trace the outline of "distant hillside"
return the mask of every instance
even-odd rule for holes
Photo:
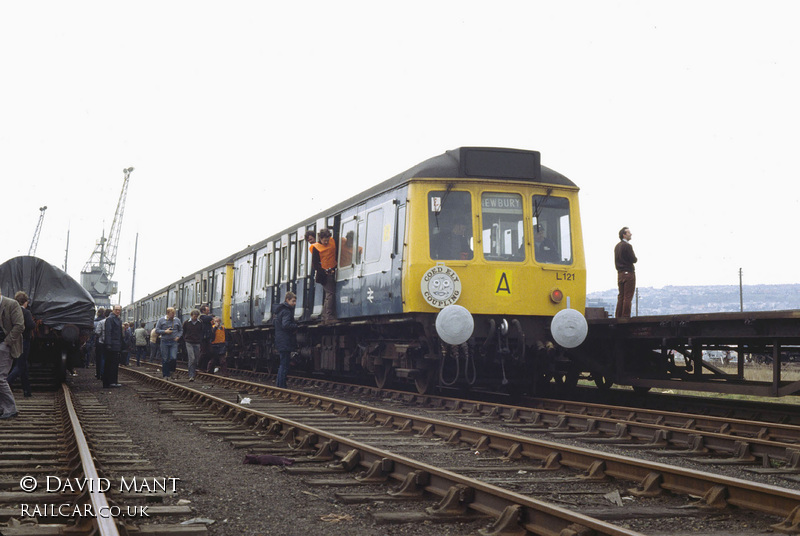
[[[661,288],[645,287],[638,289],[638,316],[699,313],[728,312],[740,312],[740,294],[738,285],[720,285],[718,286],[669,286]],[[786,285],[745,285],[742,291],[744,311],[769,311],[795,309],[800,309],[800,283]],[[616,307],[617,289],[589,293],[587,300],[587,307],[604,307],[612,317]],[[633,304],[633,314],[637,315],[637,300],[635,296]]]

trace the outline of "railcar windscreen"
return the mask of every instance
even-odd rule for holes
[[[482,217],[483,227],[482,234],[484,259],[489,260],[496,260],[516,262],[521,262],[525,260],[523,201],[521,195],[513,193],[485,192],[482,196]]]

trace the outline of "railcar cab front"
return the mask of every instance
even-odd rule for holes
[[[585,265],[579,215],[577,186],[564,176],[540,165],[538,152],[500,149],[461,148],[433,161],[416,174],[409,187],[410,200],[408,254],[404,300],[406,313],[429,313],[427,333],[429,349],[425,361],[444,356],[444,368],[418,361],[414,374],[419,375],[432,368],[448,373],[447,363],[467,361],[446,377],[439,373],[440,384],[468,383],[499,377],[503,384],[517,380],[537,382],[543,373],[553,379],[563,371],[548,369],[548,362],[560,360],[558,347],[570,348],[565,331],[577,333],[586,324],[582,314],[585,306]]]

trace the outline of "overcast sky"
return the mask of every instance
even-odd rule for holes
[[[540,150],[542,163],[579,184],[589,292],[616,287],[612,252],[621,226],[632,228],[639,286],[737,284],[740,267],[746,284],[798,282],[799,249],[795,245],[800,193],[797,153],[800,137],[799,3],[788,1],[423,1],[390,2],[344,0],[295,2],[140,1],[136,2],[5,2],[0,9],[1,89],[0,162],[5,230],[0,247],[0,260],[27,254],[42,205],[48,206],[36,255],[63,268],[69,229],[68,272],[77,278],[104,230],[108,235],[123,182],[123,168],[133,165],[115,272],[124,304],[130,301],[135,236],[139,234],[136,293],[138,298],[444,151],[461,146],[494,146]]]

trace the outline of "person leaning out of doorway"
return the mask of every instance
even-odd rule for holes
[[[329,229],[326,228],[319,231],[318,236],[318,241],[310,245],[309,249],[312,254],[312,258],[316,261],[314,253],[316,251],[319,255],[319,266],[314,266],[316,273],[315,281],[323,286],[325,293],[324,297],[322,317],[323,323],[330,323],[335,321],[335,304],[334,297],[336,289],[336,244]]]

